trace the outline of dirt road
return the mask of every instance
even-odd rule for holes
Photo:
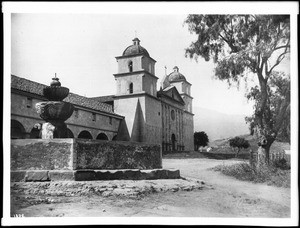
[[[69,197],[61,199],[60,203],[47,203],[17,208],[15,209],[15,213],[22,214],[26,217],[40,217],[51,216],[55,217],[78,216],[82,217],[121,216],[129,217],[133,216],[154,217],[162,217],[166,216],[179,217],[249,217],[277,218],[290,217],[290,188],[280,188],[266,185],[240,181],[226,176],[214,171],[208,170],[208,168],[221,164],[232,164],[240,161],[228,160],[219,160],[200,158],[198,159],[163,159],[163,167],[167,169],[172,168],[180,169],[181,176],[189,178],[203,180],[208,188],[188,190],[170,191],[150,194],[143,197],[118,197],[114,196],[106,197],[101,196],[85,197]]]

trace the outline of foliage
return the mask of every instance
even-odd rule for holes
[[[279,187],[284,187],[289,188],[290,186],[290,170],[282,170],[272,166],[267,166],[261,167],[257,169],[253,169],[248,163],[242,162],[244,163],[240,163],[232,165],[220,165],[212,168],[212,170],[217,171],[219,171],[225,175],[234,177],[240,180],[246,181],[250,181],[256,183],[266,183],[269,185],[273,185]]]
[[[250,145],[248,141],[246,139],[238,137],[237,137],[230,139],[229,142],[230,147],[234,148],[236,151],[236,156],[237,158],[239,151],[240,153],[240,150],[244,148],[245,149],[247,149]]]
[[[203,131],[199,132],[195,132],[194,135],[194,143],[197,148],[197,151],[199,147],[202,146],[207,146],[209,141],[207,134]]]
[[[267,90],[269,98],[268,97],[267,105],[269,106],[269,110],[265,114],[265,116],[268,120],[268,124],[270,131],[273,129],[278,117],[280,116],[282,105],[285,101],[290,99],[290,76],[283,73],[274,71],[267,86]],[[290,142],[290,106],[288,105],[285,113],[283,117],[282,127],[278,130],[277,134],[277,138],[283,141]],[[255,109],[257,110],[260,104],[261,100],[261,93],[259,88],[260,87],[256,86],[252,88],[246,96],[249,100],[253,100],[255,103]],[[257,123],[256,122],[255,114],[250,117],[246,117],[246,121],[250,124],[250,130],[252,134]]]
[[[287,159],[282,158],[277,160],[276,159],[273,163],[273,166],[280,169],[285,170],[289,170],[290,168],[290,166],[286,160]]]
[[[280,132],[289,111],[290,100],[289,89],[285,88],[281,90],[279,85],[287,85],[289,88],[289,80],[284,79],[283,74],[274,72],[275,68],[286,58],[290,52],[290,19],[289,15],[189,15],[185,21],[188,26],[191,33],[196,33],[199,38],[186,49],[186,56],[197,59],[199,56],[208,61],[212,59],[216,65],[215,70],[215,75],[218,79],[227,81],[230,85],[235,82],[238,86],[241,79],[255,76],[258,81],[257,85],[251,88],[250,92],[247,96],[255,101],[255,111],[251,121],[253,132],[257,135],[259,145],[264,149],[266,156],[266,163],[269,163],[269,151],[270,147]]]

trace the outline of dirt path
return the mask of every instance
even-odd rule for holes
[[[181,172],[181,176],[189,178],[204,180],[207,186],[211,186],[214,188],[206,188],[199,190],[195,189],[191,191],[188,189],[185,191],[169,191],[150,194],[143,197],[125,197],[115,196],[105,197],[101,196],[83,197],[57,197],[60,199],[59,203],[45,203],[15,209],[15,213],[22,214],[27,217],[30,216],[39,216],[43,217],[48,216],[70,216],[79,217],[124,216],[129,217],[133,216],[154,217],[164,216],[181,217],[290,217],[290,189],[286,188],[281,188],[241,181],[223,175],[217,172],[211,171],[206,169],[223,163],[228,164],[235,163],[239,161],[228,160],[224,161],[209,159],[163,159],[163,168],[178,168]],[[155,180],[152,184],[159,184]]]
[[[204,180],[208,184],[213,185],[215,189],[222,189],[237,194],[244,194],[250,197],[254,197],[265,200],[270,201],[290,208],[290,188],[280,188],[263,184],[247,182],[238,180],[232,177],[229,177],[220,173],[209,170],[209,168],[215,167],[216,165],[223,164],[233,164],[241,161],[231,160],[225,160],[203,159],[167,159],[169,160],[164,160],[163,164],[166,169],[176,167],[180,169],[182,176],[194,178]]]

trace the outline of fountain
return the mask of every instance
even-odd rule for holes
[[[24,181],[58,181],[67,180],[75,181],[98,180],[131,179],[137,180],[146,179],[172,179],[180,178],[179,170],[170,170],[162,169],[162,153],[160,145],[137,142],[108,141],[72,138],[68,138],[67,129],[65,122],[72,115],[74,108],[72,104],[62,100],[69,95],[69,89],[61,86],[59,79],[55,76],[50,85],[44,88],[43,93],[48,100],[36,104],[36,109],[41,118],[47,122],[37,125],[41,132],[41,139],[21,139],[11,140],[11,181],[15,182]]]
[[[69,118],[70,118],[74,110],[73,104],[67,102],[61,101],[69,95],[69,89],[61,86],[60,80],[56,76],[51,80],[53,80],[50,85],[43,89],[43,95],[50,101],[44,102],[40,102],[36,104],[36,109],[41,118],[47,122],[44,123],[39,127],[41,131],[42,139],[64,138],[68,138],[67,131],[67,127],[64,122]]]

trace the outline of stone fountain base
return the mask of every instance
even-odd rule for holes
[[[179,170],[168,170],[162,169],[162,157],[160,145],[155,145],[132,142],[106,141],[96,140],[74,139],[23,139],[21,140],[11,140],[11,181],[48,181],[71,180],[79,181],[94,180],[135,179],[133,180],[148,179],[167,179],[180,178]]]
[[[150,170],[128,169],[122,170],[27,170],[11,171],[11,182],[20,182],[43,181],[86,181],[109,180],[144,180],[167,179],[176,179],[180,178],[180,174],[179,170],[154,169]]]

